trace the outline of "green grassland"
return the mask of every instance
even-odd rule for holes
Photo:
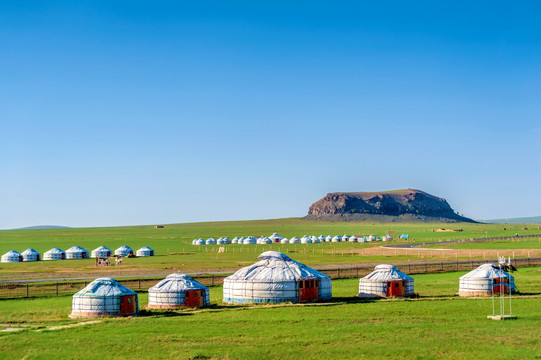
[[[485,242],[465,242],[448,244],[434,245],[426,245],[429,247],[455,249],[493,249],[497,250],[506,249],[541,249],[541,238],[509,238],[511,239],[499,240],[493,240]]]
[[[79,323],[85,320],[72,320],[67,317],[71,310],[71,297],[58,297],[0,301],[0,323],[7,323],[11,326],[26,326],[24,331],[13,333],[0,332],[0,358],[24,358],[28,359],[73,358],[101,359],[105,357],[155,359],[265,359],[282,358],[299,359],[333,358],[340,359],[387,358],[447,359],[496,358],[533,359],[541,354],[541,310],[539,303],[541,267],[522,268],[515,274],[516,284],[524,295],[513,297],[513,313],[518,316],[518,320],[501,322],[485,319],[492,311],[492,298],[470,299],[456,297],[458,277],[466,272],[415,275],[415,288],[420,297],[412,300],[392,300],[362,301],[354,298],[358,284],[358,279],[333,280],[333,300],[325,304],[262,306],[228,306],[221,303],[221,286],[211,287],[211,307],[206,310],[146,311],[140,317],[101,320],[97,323],[53,331],[47,326]],[[147,301],[146,293],[140,293],[140,302],[143,307]]]
[[[395,254],[373,249],[382,243],[331,243],[308,245],[232,245],[226,246],[226,254],[216,254],[217,246],[194,246],[190,244],[194,238],[272,235],[273,231],[287,237],[309,235],[366,235],[370,234],[381,235],[394,232],[395,242],[399,242],[397,236],[405,232],[411,236],[406,242],[425,242],[442,240],[499,236],[512,236],[516,233],[531,234],[534,230],[523,230],[521,225],[508,225],[506,231],[502,225],[481,224],[393,223],[331,222],[311,221],[295,218],[266,220],[196,223],[167,225],[162,229],[157,229],[152,226],[138,226],[103,228],[83,228],[0,231],[0,254],[13,249],[21,252],[30,247],[42,253],[53,247],[65,249],[77,244],[90,251],[100,245],[105,245],[114,250],[121,245],[129,245],[135,250],[146,245],[153,247],[158,256],[148,258],[126,259],[122,267],[101,269],[95,269],[93,260],[62,261],[10,264],[0,264],[0,280],[16,276],[37,277],[60,276],[73,277],[90,273],[113,273],[117,276],[124,275],[159,273],[177,271],[230,271],[237,267],[252,263],[261,252],[271,249],[286,252],[296,259],[311,265],[365,263],[430,259],[426,253]],[[439,228],[464,229],[460,232],[440,233],[432,231]],[[434,259],[440,259],[444,256],[455,256],[451,254],[434,254]]]

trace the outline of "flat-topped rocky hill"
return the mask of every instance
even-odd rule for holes
[[[453,210],[445,199],[414,189],[404,189],[391,191],[373,192],[352,192],[330,193],[310,206],[306,219],[314,219],[344,221],[362,221],[399,222],[475,222],[474,220],[461,216]]]

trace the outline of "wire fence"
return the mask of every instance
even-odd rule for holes
[[[46,282],[8,283],[0,284],[0,299],[11,299],[33,297],[65,296],[74,294],[89,284],[93,280],[68,280],[70,281]],[[487,260],[477,259],[468,261],[460,260],[451,262],[447,261],[438,262],[432,261],[419,263],[419,262],[395,265],[396,267],[407,274],[436,273],[471,270],[486,262]],[[338,268],[329,268],[319,267],[320,271],[330,276],[334,279],[359,278],[368,274],[374,270],[374,265],[359,264],[358,266]],[[116,280],[125,286],[135,291],[142,292],[146,291],[158,282],[163,279],[163,276],[149,276],[151,277],[131,278],[117,278]],[[223,284],[223,280],[230,274],[207,274],[203,275],[190,275],[197,281],[206,286],[217,286]],[[518,268],[523,267],[541,265],[541,257],[534,258],[521,258],[511,259],[514,266]]]

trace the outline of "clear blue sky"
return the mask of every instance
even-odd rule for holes
[[[446,198],[459,213],[478,219],[541,215],[540,162],[541,148],[541,8],[534,3],[517,6],[507,1],[473,4],[469,2],[358,2],[274,1],[265,3],[250,1],[101,1],[71,2],[13,1],[0,4],[0,229],[43,224],[94,226],[304,216],[310,204],[330,192],[417,188]]]

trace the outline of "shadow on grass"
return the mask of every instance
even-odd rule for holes
[[[170,317],[185,316],[189,316],[194,315],[193,313],[180,311],[170,310],[141,310],[138,314],[139,317]]]

